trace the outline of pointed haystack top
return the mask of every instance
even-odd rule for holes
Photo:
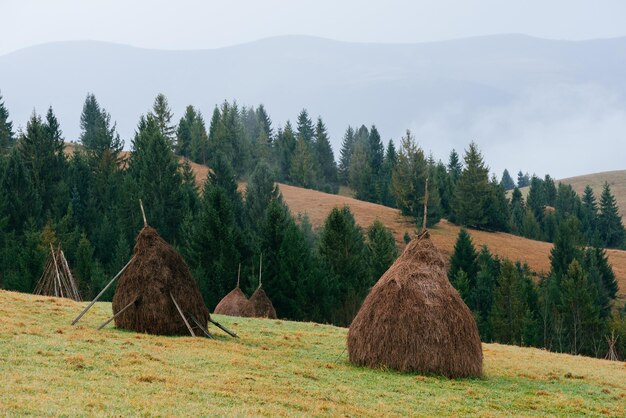
[[[210,318],[209,312],[205,305],[198,287],[182,257],[150,227],[144,227],[139,234],[133,252],[133,259],[122,275],[116,289],[113,301],[113,314],[120,314],[114,318],[117,327],[153,334],[166,335],[189,335],[188,326],[181,316],[180,309],[193,329],[195,324],[190,319],[195,318],[205,329]]]
[[[348,335],[348,347],[350,362],[373,367],[385,366],[404,372],[431,373],[452,377],[479,376],[482,371],[482,348],[476,324],[471,312],[448,280],[444,259],[431,241],[427,231],[411,241],[405,250],[371,290],[350,327]]]
[[[243,310],[248,302],[248,300],[245,295],[241,290],[239,286],[240,267],[239,265],[239,269],[236,288],[227,294],[217,305],[214,310],[214,313],[217,314],[233,316],[242,316]]]
[[[81,299],[78,287],[73,277],[64,254],[59,244],[56,251],[50,243],[50,252],[45,265],[43,273],[35,289],[35,294],[47,296],[64,297],[77,301],[81,301]]]
[[[262,288],[258,287],[243,309],[242,316],[249,317],[253,317],[275,319],[278,317],[272,303]]]

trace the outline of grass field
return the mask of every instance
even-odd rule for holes
[[[122,331],[110,327],[98,332],[94,328],[111,314],[110,303],[97,303],[76,327],[68,325],[84,305],[68,300],[0,291],[0,314],[3,319],[0,331],[0,415],[18,416],[29,415],[106,415],[110,416],[147,415],[366,415],[370,416],[445,415],[519,416],[540,415],[597,415],[624,416],[626,412],[626,364],[546,352],[541,350],[491,344],[483,344],[485,374],[483,378],[455,380],[354,367],[347,362],[345,348],[346,329],[316,324],[215,316],[239,334],[240,340],[220,335],[216,340],[185,337],[159,337]]]

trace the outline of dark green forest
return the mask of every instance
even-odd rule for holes
[[[626,356],[624,320],[614,304],[618,286],[603,247],[623,248],[626,236],[611,188],[606,184],[598,201],[589,187],[581,199],[571,187],[519,172],[517,186],[506,170],[499,182],[490,172],[477,145],[471,142],[462,157],[453,149],[445,163],[425,153],[409,130],[396,144],[390,139],[385,146],[376,126],[347,127],[337,160],[323,118],[314,119],[303,109],[292,123],[276,128],[264,106],[243,107],[227,102],[215,107],[208,124],[198,110],[189,105],[177,123],[165,96],[158,94],[151,108],[139,120],[127,154],[110,114],[91,93],[84,102],[80,120],[81,134],[71,156],[64,152],[66,139],[51,107],[43,116],[34,112],[22,130],[16,131],[0,95],[0,288],[31,293],[42,272],[49,245],[61,244],[86,300],[92,298],[129,259],[135,238],[143,224],[138,203],[142,198],[149,223],[184,256],[210,309],[235,286],[240,264],[242,287],[249,295],[257,287],[259,259],[263,257],[263,286],[281,318],[349,325],[367,292],[399,255],[392,233],[379,220],[362,230],[347,207],[334,209],[319,229],[313,228],[305,213],[294,217],[284,202],[276,181],[336,194],[341,186],[348,186],[359,199],[395,207],[415,219],[416,230],[422,225],[425,187],[428,178],[428,226],[436,224],[442,217],[465,227],[507,232],[554,243],[551,274],[537,279],[527,266],[494,257],[486,247],[477,253],[466,230],[462,230],[451,262],[450,279],[475,315],[483,340],[598,356],[606,355],[608,335],[617,334],[619,355]],[[200,190],[188,161],[209,165],[212,169]],[[517,188],[530,185],[526,200]],[[247,182],[246,192],[239,192],[239,181]],[[112,298],[113,288],[104,297]]]

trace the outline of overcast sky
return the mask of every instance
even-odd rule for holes
[[[360,0],[228,0],[224,1],[168,0],[0,0],[0,54],[46,42],[72,40],[100,40],[158,49],[188,49],[221,47],[278,35],[295,34],[314,35],[338,40],[372,42],[421,42],[500,33],[520,33],[546,38],[575,40],[626,35],[626,0],[405,0],[366,1]]]

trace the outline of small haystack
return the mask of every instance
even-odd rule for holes
[[[262,255],[260,259],[259,280],[259,286],[247,302],[242,312],[241,316],[248,317],[266,318],[273,319],[277,318],[276,312],[271,301],[262,288]]]
[[[350,327],[347,342],[350,361],[355,364],[373,367],[385,366],[403,372],[410,372],[439,374],[452,378],[481,375],[483,355],[477,327],[471,312],[458,293],[448,281],[444,259],[429,238],[427,231],[411,241],[402,254],[381,278],[371,290]]]
[[[277,317],[275,309],[272,303],[262,288],[259,286],[252,296],[247,302],[241,316],[250,317],[276,319]]]
[[[182,257],[150,227],[146,226],[139,233],[133,252],[133,258],[121,277],[116,289],[112,305],[116,327],[158,335],[189,335],[194,328],[200,336],[205,328],[206,329],[210,316],[199,289]]]
[[[248,303],[248,299],[247,298],[240,288],[239,278],[240,274],[240,265],[237,280],[237,286],[223,298],[221,300],[214,309],[214,313],[217,314],[232,316],[242,316],[244,309]]]
[[[61,297],[72,299],[76,301],[81,301],[81,299],[78,287],[73,277],[66,259],[59,244],[56,251],[50,243],[50,252],[45,265],[43,273],[36,286],[34,293],[38,295]]]

